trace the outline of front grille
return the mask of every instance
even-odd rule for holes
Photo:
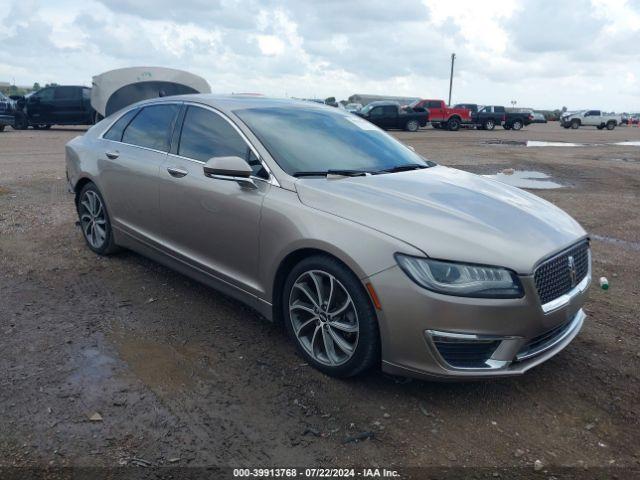
[[[543,305],[569,292],[578,283],[586,277],[589,267],[589,245],[586,240],[575,245],[555,256],[547,260],[536,269],[534,275],[537,291]],[[569,257],[573,257],[575,268],[575,282],[572,282],[572,277],[569,265]]]
[[[487,368],[486,361],[490,359],[492,355],[501,342],[498,340],[455,340],[442,337],[436,337],[432,340],[438,351],[444,360],[450,365],[457,368]]]
[[[532,339],[526,344],[522,348],[518,353],[515,360],[520,360],[524,358],[528,358],[536,354],[545,350],[550,345],[554,344],[559,337],[560,337],[570,328],[572,321],[569,321]]]

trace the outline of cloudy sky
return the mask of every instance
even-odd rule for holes
[[[156,65],[185,69],[206,77],[215,92],[257,92],[277,96],[346,98],[353,93],[379,93],[447,99],[450,53],[457,53],[453,101],[509,105],[510,101],[537,108],[598,108],[622,111],[640,111],[640,0],[274,0],[3,0],[0,15],[0,80],[23,85],[52,82],[90,85],[92,75],[123,66]]]

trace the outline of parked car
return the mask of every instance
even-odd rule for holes
[[[533,118],[532,123],[547,123],[547,119],[545,118],[544,114],[537,112],[533,112],[532,114]]]
[[[412,132],[418,131],[420,127],[426,126],[429,117],[426,111],[422,109],[402,108],[397,102],[381,101],[369,103],[358,112],[356,112],[357,115],[366,119],[370,122],[384,129],[403,129]]]
[[[37,129],[44,128],[49,128],[53,125],[92,125],[94,121],[94,112],[90,102],[90,88],[81,86],[53,86],[44,88],[29,94],[18,100],[21,111],[21,116],[16,118],[16,128],[25,129],[31,126]]]
[[[3,131],[7,125],[13,126],[15,121],[15,102],[0,92],[0,131]]]
[[[348,103],[345,107],[345,109],[351,113],[356,113],[360,111],[363,107],[362,104],[358,103]]]
[[[565,128],[579,129],[582,126],[594,126],[600,130],[605,128],[608,130],[612,130],[621,123],[621,115],[609,115],[605,114],[599,110],[586,110],[573,113],[565,113],[561,118],[561,125]]]
[[[457,131],[462,124],[468,124],[472,123],[471,112],[465,108],[448,107],[444,101],[440,100],[421,99],[414,102],[409,106],[415,109],[418,108],[424,108],[429,114],[429,120],[434,128],[445,128],[452,131]]]
[[[66,172],[75,197],[81,231],[89,249],[100,255],[114,254],[121,247],[132,249],[241,300],[272,321],[282,321],[307,363],[330,375],[347,377],[377,365],[393,374],[458,379],[516,376],[551,358],[567,346],[579,332],[585,319],[583,307],[592,275],[588,235],[576,221],[552,203],[519,189],[488,178],[431,163],[386,133],[350,113],[311,103],[277,99],[191,95],[153,99],[133,105],[106,119],[66,144]],[[571,368],[567,362],[558,362],[555,368]]]

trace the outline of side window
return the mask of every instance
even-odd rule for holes
[[[429,108],[439,108],[441,107],[441,103],[437,101],[430,101],[429,104]]]
[[[498,113],[505,113],[505,108],[501,106],[496,106],[495,108],[495,112]]]
[[[54,88],[54,100],[77,100],[81,98],[81,89],[77,87],[66,87],[58,87]]]
[[[383,109],[384,114],[388,116],[392,116],[397,114],[399,112],[398,111],[397,107],[393,106],[384,106]]]
[[[125,143],[167,152],[169,150],[170,138],[173,128],[175,119],[179,106],[175,104],[166,104],[162,105],[155,105],[144,107],[126,128],[121,140]]]
[[[41,90],[33,94],[33,98],[38,98],[42,101],[49,101],[53,100],[54,96],[54,89],[52,88],[47,88],[42,90]]]
[[[253,170],[253,175],[268,179],[268,175],[260,161],[253,153],[245,141],[227,121],[219,115],[203,108],[189,106],[186,112],[180,137],[178,155],[206,162],[212,157],[231,156],[237,156],[246,160]]]
[[[596,110],[595,110],[590,113],[594,116],[600,116],[601,114],[601,112]]]
[[[370,116],[372,117],[376,117],[383,116],[384,114],[383,107],[374,107],[370,112]]]
[[[133,109],[126,113],[118,119],[104,135],[103,138],[110,140],[121,142],[124,130],[131,121],[139,111],[139,109]]]

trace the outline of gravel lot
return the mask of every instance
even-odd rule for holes
[[[283,332],[239,303],[129,251],[109,258],[97,257],[85,247],[65,181],[63,144],[84,131],[80,128],[0,132],[0,438],[0,466],[272,466],[483,466],[489,474],[503,467],[518,466],[523,477],[533,473],[538,459],[547,478],[560,466],[640,468],[640,365],[638,317],[640,301],[640,147],[607,144],[640,139],[640,128],[566,130],[552,123],[531,126],[519,132],[501,130],[448,132],[426,128],[417,133],[397,132],[396,136],[436,162],[477,173],[492,174],[511,168],[544,172],[566,188],[534,191],[569,212],[593,235],[594,283],[586,309],[589,318],[581,334],[562,354],[518,379],[473,383],[434,383],[391,377],[376,371],[348,382],[328,378],[304,364]],[[581,147],[525,147],[526,140],[588,143]],[[611,288],[605,292],[596,286],[600,276],[608,277]]]

